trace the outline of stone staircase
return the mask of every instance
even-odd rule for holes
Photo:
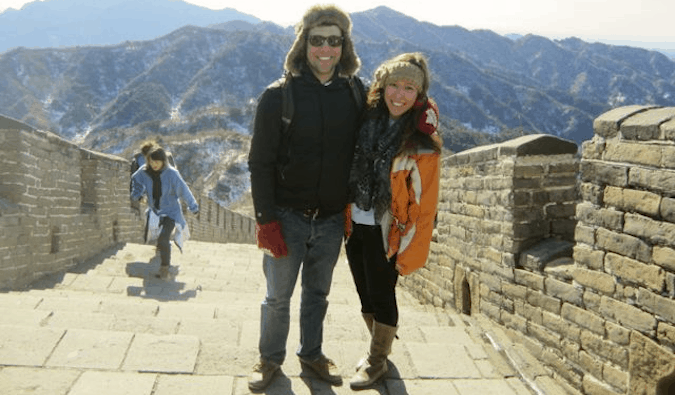
[[[247,375],[256,361],[261,302],[265,292],[260,253],[254,246],[241,244],[216,244],[188,241],[182,254],[174,248],[172,264],[180,266],[178,272],[169,282],[154,278],[160,264],[152,245],[128,244],[101,254],[65,273],[45,278],[22,291],[0,293],[0,393],[7,395],[125,395],[248,394]],[[387,379],[371,389],[358,392],[365,394],[396,395],[460,395],[479,394],[528,395],[534,393],[565,394],[548,381],[549,392],[540,391],[510,363],[507,354],[493,346],[483,330],[469,317],[420,304],[403,290],[399,289],[400,322],[399,339],[394,345]],[[336,268],[324,333],[324,352],[337,363],[345,380],[344,386],[332,387],[303,369],[294,354],[299,339],[298,324],[299,288],[295,292],[292,302],[288,356],[280,374],[264,393],[285,395],[353,393],[347,384],[356,363],[366,350],[369,338],[359,312],[360,306],[346,262],[342,256]]]

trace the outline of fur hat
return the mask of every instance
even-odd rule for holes
[[[285,60],[284,69],[294,75],[298,75],[301,71],[306,63],[307,59],[307,39],[309,30],[318,26],[327,26],[334,25],[341,29],[344,40],[342,46],[342,52],[339,64],[341,74],[349,76],[355,74],[360,67],[360,60],[355,51],[351,36],[351,20],[348,14],[334,5],[315,5],[307,10],[302,19],[295,27],[296,38]]]

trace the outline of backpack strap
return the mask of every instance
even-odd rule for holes
[[[291,149],[290,139],[291,141],[290,125],[292,121],[294,112],[294,101],[291,80],[292,82],[292,76],[290,73],[286,73],[279,81],[281,89],[281,119],[282,123],[281,138],[282,139],[281,146],[286,148],[286,156],[282,159],[284,163],[288,163],[290,161]]]
[[[282,92],[281,106],[282,114],[281,112],[282,128],[282,134],[284,137],[288,135],[288,131],[292,120],[294,112],[294,104],[292,88],[291,83],[292,79],[292,75],[290,73],[286,73],[281,79],[280,83]]]
[[[360,113],[363,109],[365,98],[365,89],[361,80],[353,76],[349,76],[348,80],[355,103]]]

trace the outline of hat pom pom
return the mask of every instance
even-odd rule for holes
[[[428,99],[425,103],[422,103],[422,110],[419,117],[418,121],[417,126],[420,132],[430,135],[437,131],[439,123],[439,112],[438,108],[436,104],[432,99]]]

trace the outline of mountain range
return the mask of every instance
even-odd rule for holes
[[[51,131],[88,148],[129,157],[141,139],[157,137],[175,154],[180,171],[195,188],[229,206],[240,200],[249,188],[246,160],[256,99],[266,86],[281,75],[284,58],[294,39],[293,30],[235,13],[230,15],[197,7],[200,13],[219,15],[195,25],[184,25],[156,39],[119,39],[115,44],[62,46],[43,48],[16,47],[0,54],[0,113]],[[638,48],[584,42],[579,39],[550,40],[539,36],[505,37],[488,30],[468,30],[458,26],[439,26],[419,21],[383,6],[352,15],[354,44],[363,64],[359,74],[367,84],[375,68],[384,60],[401,52],[420,51],[428,57],[432,75],[430,94],[439,103],[445,147],[456,152],[476,144],[520,133],[549,133],[579,142],[592,138],[592,119],[613,107],[631,104],[675,105],[675,63],[662,53]],[[24,11],[37,16],[40,6],[59,3],[100,4],[81,0],[51,0],[0,14],[0,27],[8,13],[18,20]],[[188,15],[182,1],[148,0],[170,15],[172,7]],[[109,0],[108,15],[131,6],[127,0]],[[118,20],[118,25],[133,26],[129,18]],[[169,22],[175,17],[163,16]]]

